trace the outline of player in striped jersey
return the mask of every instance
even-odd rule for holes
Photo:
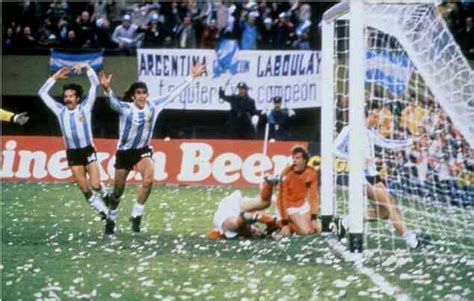
[[[51,76],[41,88],[38,93],[41,98],[58,119],[65,143],[67,160],[72,172],[75,181],[91,206],[104,218],[108,214],[108,209],[104,203],[103,199],[107,194],[105,187],[101,185],[100,178],[99,167],[96,161],[96,154],[93,142],[91,127],[91,111],[96,98],[96,92],[99,82],[96,73],[88,64],[80,63],[72,67],[73,71],[78,74],[85,68],[87,71],[87,75],[91,84],[88,95],[81,101],[83,90],[81,86],[76,84],[67,84],[63,86],[63,103],[55,101],[49,94],[50,89],[53,87],[57,80],[66,78],[70,71],[69,67],[64,67]]]
[[[395,198],[390,193],[383,183],[381,182],[376,168],[375,159],[375,144],[381,148],[394,149],[406,148],[412,145],[411,139],[405,140],[394,140],[385,138],[378,132],[376,128],[379,123],[379,118],[380,114],[379,109],[376,107],[367,112],[366,125],[366,134],[363,138],[363,142],[365,154],[365,167],[364,171],[366,180],[365,187],[368,199],[374,202],[374,208],[367,210],[366,219],[370,220],[379,219],[386,219],[390,218],[395,228],[404,239],[409,247],[414,248],[418,247],[420,243],[417,238],[416,233],[412,231],[408,231],[400,212]],[[335,155],[341,158],[348,159],[349,133],[350,129],[347,125],[334,140],[334,151]]]
[[[133,102],[121,101],[117,99],[111,88],[111,81],[112,75],[101,74],[100,82],[106,93],[110,107],[120,115],[119,133],[120,132],[117,148],[114,181],[114,189],[108,204],[110,209],[105,231],[106,234],[113,234],[115,230],[115,223],[117,216],[117,208],[119,204],[119,200],[124,191],[128,174],[134,167],[141,175],[143,180],[138,192],[138,196],[134,205],[130,219],[133,232],[140,232],[141,219],[144,212],[144,205],[150,193],[154,179],[154,164],[152,158],[153,153],[150,144],[154,127],[158,116],[165,106],[172,101],[196,78],[206,71],[206,66],[197,63],[191,70],[191,75],[183,82],[177,86],[168,94],[152,100],[148,100],[148,88],[143,82],[137,82],[132,84],[125,94],[124,100],[129,100]]]

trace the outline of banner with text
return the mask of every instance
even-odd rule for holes
[[[154,151],[155,182],[163,184],[196,185],[216,185],[253,186],[261,182],[264,173],[280,173],[291,161],[290,151],[295,144],[308,145],[300,142],[279,142],[269,143],[267,156],[262,154],[262,141],[224,140],[163,140],[153,139],[152,144]],[[4,136],[2,140],[2,152],[3,158],[1,174],[1,179],[19,181],[64,182],[73,181],[71,171],[68,167],[62,137],[34,137]],[[100,168],[102,181],[112,183],[114,171],[116,141],[111,139],[95,139],[97,158]],[[132,171],[129,177],[130,182],[141,181],[140,175]]]
[[[148,88],[151,99],[167,93],[186,78],[195,62],[206,63],[208,72],[194,81],[171,103],[165,107],[168,109],[205,110],[229,110],[230,106],[218,97],[219,87],[224,87],[227,95],[236,93],[236,86],[238,82],[243,81],[250,87],[249,94],[255,101],[258,110],[272,106],[271,99],[275,96],[281,96],[285,102],[285,106],[289,108],[300,108],[319,107],[321,102],[319,98],[321,55],[321,51],[236,51],[231,70],[226,70],[218,60],[214,50],[192,49],[183,50],[179,49],[138,49],[137,54],[139,80],[145,82]]]

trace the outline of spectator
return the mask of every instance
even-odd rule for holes
[[[225,95],[224,89],[221,87],[219,90],[219,97],[230,104],[231,108],[228,121],[226,125],[228,132],[229,138],[234,139],[254,139],[256,135],[256,127],[258,123],[258,117],[255,105],[255,101],[248,95],[248,87],[245,83],[241,82],[237,84],[238,94],[229,96]]]
[[[241,41],[241,49],[244,50],[251,50],[256,49],[257,44],[256,42],[259,35],[259,33],[256,24],[256,20],[259,15],[257,11],[253,11],[249,13],[246,21],[241,21],[241,28],[243,31]]]
[[[226,26],[228,21],[229,15],[229,7],[225,4],[218,2],[220,3],[216,3],[216,24],[219,31],[223,30]]]
[[[208,24],[204,28],[201,36],[200,45],[201,48],[215,49],[217,44],[218,34],[217,24],[216,19],[211,19]]]
[[[82,49],[83,48],[89,48],[95,46],[93,45],[94,39],[94,25],[90,19],[90,15],[88,11],[83,11],[76,21],[76,27],[77,25],[76,33],[77,37],[81,44]]]
[[[148,3],[144,0],[139,0],[138,3],[130,5],[124,9],[128,12],[127,13],[131,15],[133,23],[140,27],[146,26],[150,19],[151,19],[151,15],[156,14],[160,7],[160,3]]]
[[[462,29],[459,34],[460,38],[460,45],[464,52],[467,58],[471,60],[474,60],[474,31],[473,18],[474,17],[470,16],[465,19],[465,25]]]
[[[103,17],[96,19],[96,26],[94,38],[94,43],[96,47],[101,48],[114,48],[114,44],[111,38],[112,33],[110,23],[108,19],[104,17]]]
[[[54,27],[52,22],[51,22],[50,18],[45,18],[44,22],[39,28],[38,33],[40,37],[38,43],[43,46],[49,43],[46,42],[50,36],[51,35],[55,33],[55,27]]]
[[[66,16],[62,17],[58,20],[57,27],[58,38],[61,43],[65,40],[67,39],[68,34],[71,29],[72,31],[72,26],[71,26],[69,21],[68,20]]]
[[[51,33],[48,35],[47,36],[47,32],[44,32],[40,38],[38,42],[38,43],[40,47],[51,48],[56,48],[59,44],[59,42],[55,34]]]
[[[138,33],[138,29],[139,29],[137,25],[132,23],[130,15],[124,15],[122,18],[122,24],[115,28],[112,37],[113,42],[117,44],[120,49],[124,49],[137,48],[141,47],[143,40],[144,35],[142,33]]]
[[[293,44],[293,40],[295,36],[294,31],[294,27],[293,23],[289,20],[290,16],[289,14],[283,12],[279,16],[278,22],[276,26],[275,34],[274,43],[273,45],[275,49],[291,49],[291,45]]]
[[[190,15],[186,15],[184,18],[183,23],[179,28],[177,32],[178,40],[178,47],[181,48],[186,48],[188,49],[197,47],[196,38],[196,34],[192,20]]]
[[[222,28],[220,31],[220,37],[227,39],[240,40],[238,39],[239,35],[239,23],[235,16],[237,12],[236,13],[237,9],[236,5],[233,4],[224,10],[220,10],[218,9],[217,13],[218,19],[218,28]],[[222,14],[222,11],[226,12],[225,18],[223,18],[218,14]],[[225,24],[221,25],[219,23],[222,23],[223,20],[225,20]],[[221,21],[219,21],[219,18],[221,18]]]
[[[164,26],[164,17],[159,15],[156,13],[151,15],[150,20],[145,30],[144,43],[144,48],[162,47],[166,44],[169,44],[171,40],[171,34],[169,30]]]
[[[62,47],[60,48],[71,49],[80,48],[82,44],[81,43],[77,38],[74,30],[70,30],[67,34],[67,38],[61,42],[60,46]]]
[[[273,44],[273,40],[276,34],[273,26],[273,22],[271,18],[269,17],[268,17],[264,19],[263,23],[264,24],[260,26],[260,34],[257,41],[258,47],[260,49],[272,49]]]
[[[9,49],[16,47],[16,43],[14,35],[14,32],[12,27],[8,27],[5,32],[5,34],[3,40],[3,48],[4,50]]]
[[[305,20],[300,24],[296,30],[296,39],[293,44],[293,49],[307,50],[311,49],[308,37],[308,33],[311,25],[311,21],[307,20]]]
[[[412,135],[416,135],[417,131],[418,125],[420,125],[423,118],[426,112],[426,110],[418,104],[418,101],[415,96],[412,95],[410,98],[410,101],[407,107],[402,111],[400,119],[400,124],[402,128],[406,130]]]
[[[282,140],[286,140],[290,138],[289,127],[290,118],[296,114],[292,109],[282,108],[282,98],[278,96],[273,98],[274,108],[267,113],[267,121],[269,125],[269,139]]]
[[[29,26],[25,26],[23,29],[23,32],[19,39],[19,44],[18,42],[20,48],[34,48],[38,46],[37,42],[35,38],[32,34],[31,28]]]
[[[386,105],[382,105],[379,111],[379,124],[378,122],[377,129],[378,129],[380,134],[386,138],[393,138],[395,133],[392,131],[393,119],[393,115],[391,111]],[[395,137],[398,138],[400,137]]]

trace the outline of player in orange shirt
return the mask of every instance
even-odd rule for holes
[[[293,232],[301,234],[321,233],[321,226],[317,219],[319,211],[319,176],[317,171],[312,167],[307,165],[309,159],[309,155],[305,148],[301,146],[295,146],[292,150],[292,156],[293,164],[285,169],[282,174],[279,197],[277,202],[282,225],[281,235],[288,236]]]

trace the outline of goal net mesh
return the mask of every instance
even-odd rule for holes
[[[431,236],[431,249],[440,254],[467,254],[470,258],[474,252],[474,151],[472,146],[472,127],[474,123],[474,77],[473,72],[443,21],[438,15],[433,5],[365,5],[365,110],[376,110],[379,119],[375,128],[378,134],[388,140],[413,141],[412,146],[393,149],[375,145],[375,163],[379,179],[396,200],[398,208],[407,229],[415,232],[420,236]],[[334,140],[350,122],[349,117],[349,22],[347,18],[339,18],[334,23],[334,114],[333,135]],[[406,244],[391,222],[387,220],[365,221],[364,230],[365,249],[375,249],[382,252],[406,248]],[[338,216],[347,214],[348,192],[348,170],[350,164],[343,159],[335,156],[333,185]],[[365,195],[367,212],[377,207]]]

